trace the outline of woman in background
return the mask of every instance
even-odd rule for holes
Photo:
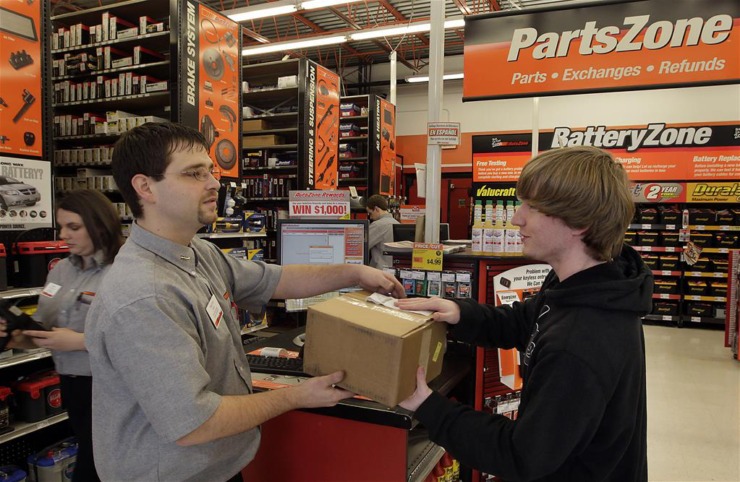
[[[72,482],[99,481],[93,459],[91,421],[92,381],[88,354],[85,347],[84,332],[87,312],[102,279],[108,270],[124,240],[122,235],[120,218],[111,202],[98,191],[80,190],[71,192],[57,203],[56,218],[60,238],[69,246],[70,256],[59,262],[49,273],[43,291],[39,297],[38,308],[33,318],[51,331],[15,330],[7,347],[26,348],[44,347],[51,350],[57,371],[60,375],[62,399],[69,416],[70,423],[78,439],[79,447]],[[5,320],[0,319],[0,336],[7,336],[5,329]]]

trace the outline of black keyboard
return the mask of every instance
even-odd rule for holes
[[[247,357],[251,370],[255,372],[283,375],[309,377],[303,371],[303,360],[299,358],[269,357],[256,355],[249,355],[248,353]]]

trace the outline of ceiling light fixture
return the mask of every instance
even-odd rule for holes
[[[409,77],[405,79],[407,83],[412,83],[429,82],[429,76],[416,76],[412,77]],[[443,80],[455,80],[464,78],[464,73],[454,73],[452,74],[447,74],[443,75]]]
[[[280,51],[297,50],[312,47],[339,44],[347,41],[347,36],[332,36],[330,37],[320,37],[303,40],[279,43],[253,47],[249,47],[242,50],[242,56],[248,56]]]
[[[298,7],[295,0],[284,0],[282,1],[262,4],[254,6],[243,7],[222,12],[227,17],[237,22],[293,13],[297,11]]]
[[[309,10],[313,9],[329,7],[341,4],[345,4],[354,3],[362,0],[310,0],[308,1],[301,2],[300,7],[302,9]]]
[[[349,34],[350,40],[364,40],[382,37],[397,36],[415,33],[426,32],[431,31],[431,24],[428,22],[421,22],[406,25],[399,27],[381,28],[361,31]],[[445,29],[464,27],[465,23],[464,18],[458,18],[445,21],[444,24]]]

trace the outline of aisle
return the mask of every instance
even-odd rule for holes
[[[729,348],[723,346],[723,332],[718,330],[645,326],[647,360],[649,480],[670,482],[687,481],[740,481],[740,363],[732,359]]]

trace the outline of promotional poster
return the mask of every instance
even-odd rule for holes
[[[0,156],[0,229],[6,230],[26,230],[34,228],[52,227],[52,183],[51,164],[47,162],[29,159],[11,158]]]
[[[15,0],[3,0],[0,4],[0,50],[3,64],[0,70],[0,135],[0,154],[11,154],[27,157],[42,157],[42,81],[41,70],[43,63],[41,52],[42,33],[41,14],[42,2]]]

